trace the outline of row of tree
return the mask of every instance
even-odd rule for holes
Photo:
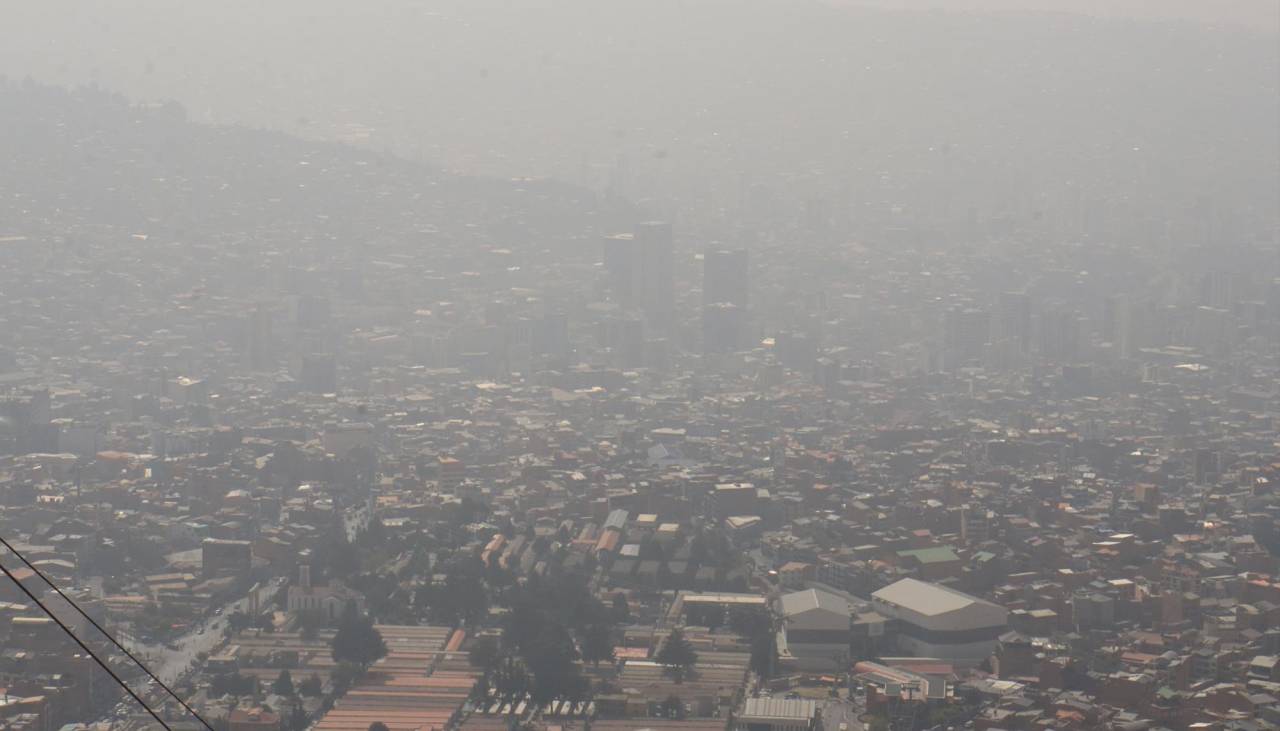
[[[477,696],[516,704],[527,698],[538,705],[559,699],[580,702],[590,697],[591,687],[578,664],[579,659],[596,665],[614,658],[614,613],[590,593],[584,576],[574,574],[560,574],[511,587],[509,591],[510,609],[505,617],[500,638],[482,637],[472,649],[472,661],[484,671],[477,688]]]

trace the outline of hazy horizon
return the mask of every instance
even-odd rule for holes
[[[924,9],[951,12],[1049,12],[1074,14],[1105,18],[1118,18],[1145,21],[1185,21],[1227,25],[1270,34],[1280,33],[1280,4],[1266,0],[826,0],[834,4],[854,7],[867,6],[889,9]]]
[[[630,3],[541,0],[513,5],[483,0],[393,0],[368,9],[333,0],[262,3],[243,1],[180,7],[157,0],[112,0],[87,6],[55,0],[16,7],[0,36],[0,74],[58,84],[95,83],[139,101],[177,100],[195,120],[263,126],[313,138],[354,142],[468,173],[500,176],[549,176],[646,201],[663,217],[700,200],[732,205],[741,185],[759,182],[828,197],[859,183],[831,167],[867,169],[916,148],[951,146],[964,156],[1004,157],[977,110],[1014,103],[995,125],[1015,125],[1022,135],[1106,134],[1089,117],[1114,101],[1136,135],[1123,149],[1147,148],[1177,131],[1221,103],[1236,106],[1243,129],[1223,141],[1274,144],[1256,123],[1276,118],[1272,98],[1238,96],[1246,88],[1275,88],[1275,39],[1226,27],[1164,22],[1173,8],[1134,1],[1127,6],[1160,22],[1138,22],[1024,12],[1080,6],[1047,0],[987,0],[948,6],[953,12],[917,12],[769,0]],[[1078,130],[1038,101],[1046,93],[1059,94]],[[1220,19],[1242,21],[1251,3],[1213,4]],[[917,8],[939,5],[932,0],[876,5]],[[972,95],[979,106],[961,111],[955,104]],[[1018,10],[1014,12],[956,12],[957,8]]]

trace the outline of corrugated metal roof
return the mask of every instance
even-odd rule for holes
[[[764,719],[807,720],[811,719],[816,715],[817,701],[804,699],[791,699],[768,697],[754,697],[746,699],[740,719]]]
[[[708,603],[719,604],[738,604],[761,605],[767,604],[764,596],[756,594],[736,593],[690,593],[682,597],[683,603],[690,604]]]
[[[629,515],[628,511],[621,509],[616,509],[610,512],[604,524],[605,529],[613,528],[620,531],[624,527]]]
[[[982,600],[966,594],[934,584],[908,578],[894,583],[873,593],[873,599],[906,608],[926,616],[931,616],[963,609]]]
[[[786,594],[780,597],[783,615],[791,616],[816,609],[820,609],[850,617],[852,613],[848,602],[840,596],[815,589],[809,589],[803,591]]]

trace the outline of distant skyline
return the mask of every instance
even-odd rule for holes
[[[1020,11],[1063,12],[1114,18],[1130,18],[1150,20],[1181,20],[1230,25],[1273,34],[1280,33],[1280,3],[1273,0],[826,0],[834,5],[882,7],[892,9],[940,9],[959,12],[984,11]]]

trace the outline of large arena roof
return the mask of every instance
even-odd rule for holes
[[[877,610],[931,629],[962,629],[1003,625],[1007,620],[1007,610],[991,602],[939,585],[908,578],[887,586],[871,595]]]

